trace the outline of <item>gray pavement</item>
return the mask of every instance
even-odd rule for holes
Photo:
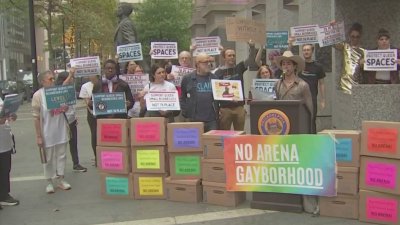
[[[21,201],[20,206],[6,207],[0,211],[0,225],[45,225],[52,224],[63,225],[116,224],[120,225],[125,224],[196,224],[200,225],[229,224],[229,225],[244,224],[304,225],[309,224],[352,225],[367,224],[356,221],[338,218],[320,217],[313,217],[306,213],[301,214],[255,210],[249,209],[249,201],[235,208],[215,206],[201,203],[197,204],[180,203],[161,200],[105,200],[100,197],[100,180],[98,172],[92,165],[93,154],[90,145],[89,139],[90,135],[86,119],[86,112],[79,101],[78,115],[79,119],[78,125],[79,147],[81,164],[89,169],[87,173],[73,173],[69,154],[67,159],[66,178],[72,185],[72,190],[68,191],[57,190],[55,194],[48,195],[44,192],[46,183],[43,177],[43,172],[37,147],[35,143],[35,135],[30,110],[30,105],[26,103],[22,106],[18,114],[18,120],[12,124],[17,142],[17,154],[13,156],[12,183],[12,195]]]

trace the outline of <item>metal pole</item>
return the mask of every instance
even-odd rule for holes
[[[37,90],[39,85],[38,86],[37,76],[38,72],[37,65],[37,59],[36,42],[35,27],[34,8],[33,0],[29,0],[29,14],[30,28],[30,32],[31,52],[31,61],[32,65],[33,85],[33,90],[35,91]]]
[[[65,35],[65,18],[63,15],[62,22],[63,40],[63,59],[64,67],[64,71],[66,71],[66,50]]]

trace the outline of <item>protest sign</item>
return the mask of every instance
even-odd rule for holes
[[[72,67],[76,68],[75,77],[79,77],[96,75],[100,75],[101,73],[101,68],[99,56],[93,56],[95,57],[91,57],[75,58],[70,60],[71,66]]]
[[[224,137],[224,157],[226,176],[226,187],[228,191],[245,191],[268,192],[286,193],[325,196],[336,196],[336,181],[335,164],[336,164],[334,140],[330,136],[324,135],[269,135],[265,136],[257,135],[249,135],[245,136]]]
[[[396,71],[397,69],[397,62],[396,64],[397,56],[397,49],[389,49],[387,50],[365,50],[365,57],[364,70],[367,71]]]
[[[118,114],[122,114],[127,113],[126,108],[126,98],[125,93],[121,92],[117,92],[113,93],[94,93],[92,97],[93,103],[93,111],[95,116],[101,115]]]
[[[193,38],[191,39],[191,43],[194,47],[195,45],[195,50],[193,52],[193,56],[197,56],[200,53],[206,53],[209,55],[219,55],[220,53],[219,46],[221,45],[220,43],[221,41],[219,36],[214,36],[212,37],[199,37]]]
[[[274,88],[275,84],[278,80],[279,79],[253,79],[252,90],[252,96],[254,100],[273,100],[275,97],[275,92]]]
[[[47,88],[44,89],[47,108],[47,109],[51,110],[52,109],[58,109],[63,105],[75,105],[76,103],[76,94],[74,85],[63,85],[59,86],[55,86]]]
[[[1,108],[0,115],[2,117],[7,117],[14,113],[16,113],[23,100],[23,95],[21,94],[10,94],[5,96],[3,104]]]
[[[219,80],[213,79],[211,80],[212,86],[213,96],[215,100],[220,100],[233,101],[233,100],[237,101],[241,101],[243,100],[243,96],[242,85],[240,80]]]
[[[178,53],[177,42],[151,42],[151,47],[152,51],[151,58],[154,59],[174,59],[178,58]]]
[[[173,92],[151,92],[147,93],[145,97],[146,101],[146,106],[148,111],[156,111],[163,110],[161,111],[174,110],[180,110],[179,98],[177,90]]]
[[[312,44],[318,43],[318,36],[319,26],[317,25],[308,25],[304,26],[299,26],[291,27],[290,30],[290,34],[294,39],[293,45]]]
[[[266,38],[266,27],[265,23],[262,23],[254,20],[250,20],[242,18],[232,17],[226,17],[225,21],[227,38],[228,41],[235,41],[248,42],[250,39],[256,43],[264,45]]]
[[[266,47],[268,49],[287,49],[288,47],[288,31],[267,31],[266,36],[267,34],[266,44],[267,42]]]
[[[171,82],[176,86],[180,87],[183,76],[196,70],[193,68],[184,67],[180,66],[173,65],[171,70],[171,74],[175,75],[174,76],[174,80],[169,81]]]
[[[118,77],[122,80],[123,80],[128,83],[129,86],[132,93],[132,95],[136,95],[139,91],[142,91],[145,86],[145,85],[149,83],[149,75],[147,74],[125,74]]]
[[[123,62],[128,62],[133,60],[135,61],[139,61],[143,60],[143,56],[141,43],[135,43],[133,44],[132,44],[117,46],[118,62],[122,63]]]
[[[319,26],[318,38],[318,42],[321,48],[322,47],[332,45],[345,41],[345,35],[344,22],[341,22],[334,25],[330,25],[330,24]]]

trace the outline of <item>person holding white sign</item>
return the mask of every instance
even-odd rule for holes
[[[399,82],[399,66],[397,66],[397,70],[395,71],[366,71],[367,76],[369,85],[370,84],[398,84]],[[393,49],[393,48],[390,44],[390,36],[389,32],[385,29],[381,28],[378,32],[377,39],[377,49],[380,50],[386,50]],[[389,62],[389,64],[393,65],[394,63],[398,64],[399,60],[397,58],[397,61]],[[398,56],[396,57],[399,57],[399,53]]]

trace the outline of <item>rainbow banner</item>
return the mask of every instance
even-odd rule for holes
[[[330,137],[325,135],[270,135],[266,136],[256,135],[243,135],[245,136],[226,137],[224,140],[224,151],[226,178],[228,191],[246,191],[287,193],[324,196],[336,196],[336,180],[335,163],[336,161],[334,140]]]

